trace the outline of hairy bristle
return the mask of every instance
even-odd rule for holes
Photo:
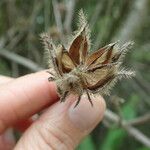
[[[134,43],[133,41],[128,41],[130,42],[127,42],[124,44],[119,48],[121,53],[121,55],[119,59],[119,61],[123,61],[124,58],[126,54],[132,47]]]
[[[72,33],[74,34],[69,35],[67,38],[67,42],[65,44],[67,49],[69,49],[69,48],[72,43],[73,40],[74,42],[74,40],[83,30],[85,27],[85,35],[87,40],[88,46],[88,50],[90,50],[91,43],[90,36],[91,30],[90,32],[89,26],[87,20],[87,18],[82,9],[79,11],[78,19],[79,17],[79,20],[77,24],[78,28],[77,30]]]
[[[49,34],[45,33],[41,33],[41,39],[43,43],[45,50],[45,56],[50,67],[54,68],[55,73],[55,77],[49,79],[49,81],[54,80],[57,86],[57,91],[61,101],[65,101],[66,97],[71,93],[78,94],[78,99],[75,107],[78,105],[84,92],[87,94],[89,102],[93,105],[90,97],[90,93],[95,94],[109,95],[111,89],[119,79],[133,77],[136,72],[122,68],[123,59],[128,50],[132,48],[133,42],[127,42],[121,46],[120,46],[118,41],[107,45],[99,49],[91,54],[89,54],[91,42],[90,39],[90,31],[88,23],[87,18],[82,9],[79,12],[79,16],[78,29],[69,37],[68,44],[63,47],[62,45],[56,47],[51,38]]]
[[[125,78],[130,78],[135,76],[135,72],[131,70],[123,69],[121,69],[117,74],[117,75],[119,78],[120,79],[124,77]]]

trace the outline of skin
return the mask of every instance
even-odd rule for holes
[[[64,103],[60,103],[56,90],[56,86],[54,82],[48,82],[49,74],[45,71],[27,75],[16,79],[0,76],[0,149],[10,150],[14,148],[16,150],[20,150],[24,149],[29,150],[51,149],[72,150],[76,148],[83,138],[89,134],[102,119],[104,114],[105,108],[105,103],[103,97],[98,97],[92,98],[93,104],[94,105],[92,108],[87,98],[83,96],[79,105],[75,109],[74,106],[77,100],[76,96],[72,95],[69,96]],[[12,128],[15,128],[23,133],[20,139],[16,142],[14,139],[12,132]],[[40,112],[41,116],[36,114]],[[34,114],[34,120],[32,116],[33,116]]]

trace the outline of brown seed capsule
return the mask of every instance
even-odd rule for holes
[[[58,94],[59,94],[61,102],[65,101],[66,97],[71,93],[78,95],[78,100],[75,106],[76,107],[79,103],[83,94],[86,93],[92,106],[92,101],[90,97],[90,93],[110,94],[109,93],[110,88],[115,84],[115,82],[123,77],[130,77],[134,75],[134,72],[125,70],[120,67],[124,56],[127,51],[133,44],[132,42],[126,42],[123,46],[119,47],[118,42],[112,43],[107,45],[103,47],[91,54],[87,53],[90,48],[90,39],[89,37],[90,33],[85,16],[81,10],[79,14],[80,18],[79,30],[76,33],[71,42],[69,42],[69,46],[65,48],[62,44],[56,47],[53,43],[49,35],[45,33],[41,35],[41,37],[45,47],[45,50],[48,52],[50,68],[54,68],[55,72],[49,79],[49,81],[53,80],[56,82]]]

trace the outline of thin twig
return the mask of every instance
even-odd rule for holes
[[[134,126],[135,125],[139,125],[143,124],[147,122],[150,122],[150,113],[148,113],[140,117],[134,119],[126,122],[126,125],[130,125]]]
[[[91,20],[90,21],[90,26],[91,30],[92,30],[94,26],[97,21],[97,20],[99,17],[99,15],[103,7],[102,3],[103,3],[104,0],[103,1],[99,1],[96,6],[94,13],[92,16]]]
[[[122,128],[123,128],[132,136],[141,143],[148,147],[150,147],[150,139],[137,129],[131,126],[132,125],[127,125],[126,121],[123,120],[122,123]],[[113,112],[107,109],[105,113],[105,118],[111,122],[118,124],[119,124],[119,116]]]
[[[147,6],[148,0],[135,0],[133,4],[134,8],[132,8],[127,18],[127,19],[116,35],[115,34],[114,38],[111,40],[114,41],[119,39],[121,42],[125,42],[125,41],[133,39],[134,36],[136,32],[140,28],[142,23],[143,23],[143,19],[144,20],[146,15],[145,15],[148,9],[148,4]]]
[[[97,49],[98,49],[101,44],[102,44],[103,40],[105,40],[106,37],[109,31],[107,30],[110,30],[111,23],[111,17],[112,19],[111,14],[113,8],[114,0],[110,0],[112,1],[108,1],[108,3],[106,11],[105,18],[108,18],[109,16],[110,19],[105,19],[104,21],[104,25],[102,27],[100,33],[99,31],[97,38],[96,36],[96,41],[94,43],[94,48]]]
[[[58,6],[58,4],[57,0],[52,0],[52,2],[54,13],[56,23],[58,31],[59,31],[62,42],[64,41],[63,38],[63,28],[61,16]]]
[[[143,101],[149,106],[150,106],[149,95],[147,95],[147,91],[146,93],[141,86],[138,85],[140,84],[136,84],[138,83],[133,80],[129,81],[131,82],[131,85],[137,93],[137,90],[139,94],[143,96]]]
[[[146,146],[150,148],[150,139],[138,130],[137,129],[133,127],[128,125],[129,126],[123,126],[123,127],[128,133],[130,135],[140,142]]]
[[[68,34],[69,33],[71,32],[71,26],[73,18],[74,11],[76,2],[76,0],[71,0],[66,2],[68,3],[66,4],[67,8],[65,20],[64,25],[64,27]]]
[[[137,84],[142,87],[142,88],[145,92],[149,94],[150,88],[149,83],[146,81],[145,80],[142,76],[140,72],[138,72],[138,76],[137,74],[134,79]]]
[[[24,66],[25,67],[26,67],[31,70],[34,71],[38,71],[43,69],[43,68],[39,66],[35,63],[32,61],[28,59],[18,55],[7,50],[3,49],[4,50],[0,50],[0,56],[2,56],[12,61]]]
[[[44,0],[44,18],[45,32],[46,32],[49,26],[49,22],[50,10],[50,3],[49,2],[51,1],[47,0]]]

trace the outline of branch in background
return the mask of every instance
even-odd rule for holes
[[[16,35],[14,35],[14,36],[10,41],[8,45],[5,47],[11,49],[15,48],[15,47],[21,40],[22,39],[23,39],[26,34],[27,30],[25,27],[24,29],[20,29],[20,32],[18,28],[19,33]],[[16,30],[16,32],[17,32],[17,31]]]
[[[26,67],[31,70],[35,72],[36,71],[42,70],[43,68],[39,66],[35,63],[32,61],[28,59],[18,55],[9,51],[4,49],[5,50],[0,50],[0,56],[2,56],[12,61],[24,66],[25,67]]]
[[[44,0],[44,18],[45,32],[46,32],[49,26],[50,21],[49,17],[50,19],[50,1],[48,0]]]
[[[148,147],[150,147],[150,139],[142,133],[137,129],[133,127],[130,125],[129,126],[125,120],[123,120],[122,123],[122,128],[126,130],[128,133],[129,134],[132,136],[141,143]],[[120,119],[118,115],[111,111],[107,109],[105,113],[105,119],[106,119],[111,122],[115,123],[119,125],[120,121]]]
[[[63,35],[63,26],[60,12],[58,7],[58,3],[57,0],[52,0],[53,9],[56,23],[58,31],[59,31],[61,40],[63,42],[64,41],[63,38],[64,40]]]
[[[18,31],[19,30],[15,27],[17,26],[13,26],[9,28],[5,33],[5,35],[1,36],[0,39],[0,48],[2,48],[6,46],[7,42],[13,39],[14,39],[15,36]]]
[[[133,4],[133,7],[135,8],[132,8],[128,16],[126,21],[125,21],[120,29],[116,35],[112,40],[113,41],[115,41],[119,39],[121,42],[125,42],[129,40],[132,40],[134,36],[141,26],[142,23],[145,18],[148,8],[148,0],[135,0]]]
[[[128,125],[129,126],[123,126],[123,127],[128,133],[130,135],[140,142],[141,143],[145,145],[145,146],[150,148],[150,139],[138,130],[137,129],[133,127]]]
[[[15,19],[18,17],[17,12],[16,5],[15,4],[15,0],[7,0],[6,3],[6,10],[8,18],[7,17],[8,21],[7,23],[9,27],[13,25],[15,23]]]
[[[66,8],[67,8],[65,20],[64,24],[65,32],[66,30],[68,34],[69,33],[72,31],[71,26],[73,18],[73,16],[75,8],[76,0],[69,0],[68,2],[67,0]]]
[[[117,34],[112,38],[112,41],[115,41],[119,39],[122,43],[131,40],[133,40],[134,37],[137,33],[144,21],[147,15],[148,7],[148,0],[135,0],[132,7],[133,7],[130,11],[126,20],[123,24],[121,28],[119,29]],[[143,85],[140,82],[138,77],[135,77],[135,80],[130,81],[133,83],[132,85],[135,90],[139,92],[142,96],[143,94],[144,100],[148,105],[150,105],[149,97],[147,96],[147,92],[145,91],[141,85]]]
[[[137,85],[137,81],[136,83],[134,79],[130,81],[130,83],[133,88],[137,93],[138,91],[138,94],[142,95],[143,99],[144,102],[149,106],[150,106],[149,95],[146,94],[148,93],[144,91],[146,90],[142,90],[144,89],[140,86],[139,85],[138,83]]]
[[[33,33],[35,28],[36,22],[36,18],[39,12],[43,7],[43,2],[42,4],[39,0],[35,0],[33,6],[32,12],[28,20],[29,22],[28,29],[29,35],[31,31]]]
[[[103,1],[99,1],[96,6],[94,13],[92,16],[91,20],[90,21],[90,26],[91,30],[92,30],[97,21],[97,20],[99,17],[99,15],[102,9],[103,5],[103,3],[102,5]]]
[[[146,81],[145,80],[142,76],[140,72],[138,72],[138,76],[137,74],[134,79],[137,84],[148,94],[149,94],[150,88],[149,83]]]
[[[110,0],[112,1],[108,1],[108,2],[105,14],[105,18],[106,18],[103,23],[104,24],[101,28],[100,32],[98,34],[94,43],[94,49],[98,49],[100,46],[101,45],[105,44],[103,42],[105,41],[106,37],[110,31],[111,21],[112,20],[111,13],[113,10],[113,5],[115,1],[116,0]],[[108,18],[110,19],[107,19]]]
[[[140,117],[136,118],[132,120],[130,120],[125,124],[129,125],[133,125],[132,126],[136,125],[140,125],[146,123],[146,122],[150,122],[150,113],[148,113]]]

